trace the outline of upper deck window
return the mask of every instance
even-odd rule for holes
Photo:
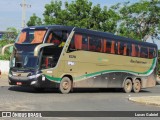
[[[48,43],[53,43],[55,46],[62,47],[64,46],[67,39],[69,35],[69,31],[63,30],[59,31],[61,30],[54,30],[50,31],[46,38],[47,38],[45,42]]]
[[[31,44],[42,43],[43,41],[44,36],[46,32],[46,30],[40,30],[30,29],[26,29],[28,30],[23,30],[20,34],[16,42],[16,43],[21,44]]]

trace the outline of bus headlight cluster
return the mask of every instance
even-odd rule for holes
[[[29,79],[31,79],[39,77],[41,74],[37,74],[35,75],[29,76]]]

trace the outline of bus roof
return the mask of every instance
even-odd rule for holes
[[[44,26],[46,25],[42,26],[33,26],[26,28],[25,28],[22,30],[29,29],[53,29],[62,30],[66,30],[71,31],[74,27],[74,31],[81,33],[93,35],[106,38],[112,40],[122,41],[125,42],[137,44],[147,46],[154,47],[158,49],[156,44],[145,42],[140,41],[129,38],[116,35],[115,35],[111,33],[99,31],[86,29],[75,27],[71,26],[55,25]]]
[[[133,39],[129,38],[116,35],[112,34],[113,33],[103,32],[92,30],[83,29],[79,28],[75,28],[75,31],[78,32],[86,34],[89,34],[101,37],[108,38],[110,40],[122,41],[123,42],[132,43],[140,45],[149,46],[157,48],[157,45],[155,44],[146,42],[140,41]]]
[[[45,30],[50,29],[55,29],[62,30],[60,29],[66,30],[70,30],[71,31],[74,27],[69,26],[57,25],[44,26],[46,25],[42,26],[33,26],[25,28],[22,30],[31,29],[47,29]]]

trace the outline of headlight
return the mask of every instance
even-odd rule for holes
[[[29,76],[29,79],[31,79],[39,77],[41,74],[37,74],[35,75]]]

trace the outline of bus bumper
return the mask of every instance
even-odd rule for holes
[[[44,80],[44,76],[42,75],[36,75],[27,77],[23,77],[13,76],[9,75],[8,77],[9,79],[8,83],[9,81],[9,85],[13,85],[26,86],[40,87],[45,88],[51,87],[54,88],[56,87],[57,89],[58,85],[58,84],[54,82],[52,82],[46,78]]]

